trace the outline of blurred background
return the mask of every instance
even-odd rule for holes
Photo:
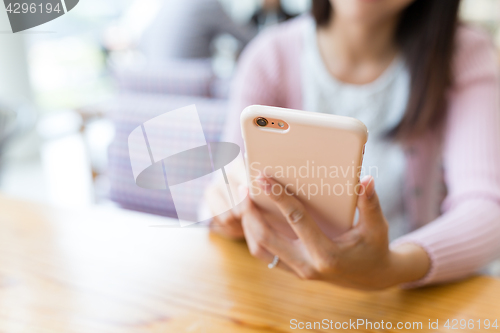
[[[0,158],[0,191],[8,195],[69,207],[107,205],[176,217],[168,192],[140,189],[135,185],[128,156],[127,138],[131,131],[145,121],[163,113],[191,104],[197,104],[207,141],[218,141],[224,121],[230,82],[238,57],[244,45],[263,29],[308,11],[309,0],[126,0],[82,0],[74,10],[56,20],[19,34],[7,33],[10,29],[6,13],[0,10]],[[464,0],[461,11],[462,20],[485,28],[500,48],[500,0]]]

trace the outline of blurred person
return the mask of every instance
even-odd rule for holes
[[[141,42],[141,48],[147,58],[154,61],[158,60],[190,58],[210,58],[212,54],[211,44],[218,35],[229,34],[235,38],[244,46],[255,36],[256,32],[253,28],[237,24],[228,15],[218,0],[165,0],[155,19],[149,28],[144,32]]]
[[[261,5],[254,14],[251,19],[251,22],[260,30],[267,27],[283,22],[295,17],[294,15],[291,15],[284,10],[280,0],[263,0]]]
[[[112,52],[124,52],[134,50],[137,46],[143,33],[149,26],[156,16],[156,14],[161,6],[161,0],[134,0],[126,8],[121,16],[116,20],[112,22],[105,28],[101,37],[101,44],[104,52],[107,55]]]
[[[242,145],[239,118],[242,109],[253,104],[268,105],[355,117],[366,123],[370,133],[363,165],[377,166],[378,178],[368,175],[361,180],[362,189],[358,201],[359,221],[351,230],[335,239],[328,239],[294,196],[272,194],[269,190],[276,187],[275,193],[280,193],[279,180],[263,177],[259,185],[275,202],[299,238],[293,241],[275,232],[270,221],[264,220],[258,208],[248,198],[234,209],[215,218],[210,225],[213,231],[234,239],[245,238],[252,254],[267,263],[278,261],[277,267],[293,272],[301,278],[320,280],[357,289],[381,289],[397,285],[412,287],[455,280],[472,275],[500,254],[500,152],[499,71],[494,45],[483,33],[458,22],[459,0],[435,1],[419,0],[312,0],[312,16],[302,17],[269,29],[253,41],[243,53],[233,89],[232,102],[224,139]],[[208,206],[215,207],[225,200],[222,189],[211,187],[207,193]],[[233,170],[230,176],[238,180],[244,170]]]

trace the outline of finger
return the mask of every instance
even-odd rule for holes
[[[220,214],[220,212],[230,212],[232,209],[228,211],[227,209],[231,206],[227,193],[227,189],[221,187],[216,185],[209,188],[204,194],[204,198],[210,210],[211,214],[215,217],[225,215],[225,213]]]
[[[213,219],[209,226],[210,230],[227,238],[232,239],[241,239],[244,235],[241,224],[241,221],[230,217],[226,219],[222,219],[219,217]]]
[[[293,241],[280,234],[270,227],[254,204],[249,201],[242,218],[242,224],[245,236],[249,242],[249,246],[251,251],[264,250],[271,255],[261,254],[266,260],[273,259],[275,254],[281,259],[279,260],[298,274],[305,264],[306,255],[300,247]]]
[[[329,244],[333,244],[322,231],[313,219],[309,215],[300,201],[279,183],[273,179],[261,176],[258,180],[265,193],[276,205],[284,216],[300,240],[302,240],[307,249],[311,254],[315,254],[324,245]]]
[[[208,207],[215,220],[225,221],[231,218],[238,220],[241,218],[241,212],[240,205],[237,205],[226,211],[229,206],[230,208],[229,198],[227,195],[227,188],[222,188],[219,186],[211,186],[206,192],[204,196]],[[245,190],[248,191],[245,187],[241,187],[243,188],[237,194],[241,196]],[[225,210],[226,210],[225,212],[221,214],[220,212]]]
[[[219,215],[214,216],[209,226],[212,231],[221,235],[227,238],[234,239],[240,239],[244,236],[243,231],[241,225],[241,213],[238,206],[234,208]],[[212,200],[225,200],[220,197]],[[212,213],[214,215],[213,210]]]
[[[335,238],[334,241],[340,250],[346,247],[351,247],[355,244],[365,240],[366,242],[366,237],[372,237],[381,233],[376,232],[375,228],[383,227],[386,228],[387,224],[383,215],[375,189],[374,178],[371,176],[365,176],[356,187],[356,194],[358,194],[358,200],[357,204],[359,215],[358,223],[351,229]]]
[[[375,185],[373,176],[366,176],[361,180],[359,188],[359,192],[358,201],[357,205],[359,213],[359,219],[360,223],[374,225],[372,224],[377,224],[384,223],[385,219],[381,208],[378,196],[375,190]]]
[[[257,243],[253,236],[252,232],[243,225],[243,229],[245,234],[245,238],[247,242],[247,245],[251,254],[258,259],[262,261],[268,265],[274,261],[275,255],[270,252],[265,248]],[[294,274],[294,272],[289,266],[285,264],[283,260],[280,259],[275,267],[289,272]]]
[[[240,185],[239,184],[237,193],[238,197],[238,202],[243,202],[246,197],[247,199],[247,197],[249,193],[248,187],[244,185]]]

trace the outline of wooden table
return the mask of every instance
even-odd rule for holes
[[[268,270],[266,265],[252,258],[243,243],[230,242],[209,234],[205,228],[174,228],[175,221],[147,215],[106,208],[72,211],[0,197],[0,332],[93,332],[292,332],[290,321],[311,322],[327,319],[339,323],[364,319],[373,322],[422,322],[425,333],[429,321],[438,319],[441,332],[449,331],[442,326],[447,319],[474,319],[476,328],[467,332],[477,331],[477,321],[500,319],[500,280],[486,277],[476,277],[461,283],[410,291],[392,290],[368,293],[342,289],[324,283],[303,281],[278,270]],[[359,331],[372,331],[363,326]],[[160,223],[166,227],[150,227]],[[314,331],[334,331],[318,328]]]

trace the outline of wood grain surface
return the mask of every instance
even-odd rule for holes
[[[279,270],[271,270],[250,256],[244,243],[231,242],[210,234],[205,228],[176,228],[176,221],[147,215],[106,208],[72,211],[0,197],[0,332],[86,332],[290,332],[295,332],[290,323],[294,318],[298,322],[318,322],[325,320],[342,323],[361,319],[373,322],[423,322],[423,329],[415,330],[427,332],[429,320],[439,322],[439,332],[458,332],[443,327],[447,319],[474,319],[476,328],[462,330],[466,332],[485,331],[477,329],[477,320],[500,320],[500,281],[489,277],[475,277],[465,281],[444,286],[405,291],[396,288],[381,292],[362,292],[343,289],[324,283],[300,280]],[[396,329],[372,330],[361,327],[358,331],[402,331]],[[336,330],[316,327],[313,331],[327,332]]]

